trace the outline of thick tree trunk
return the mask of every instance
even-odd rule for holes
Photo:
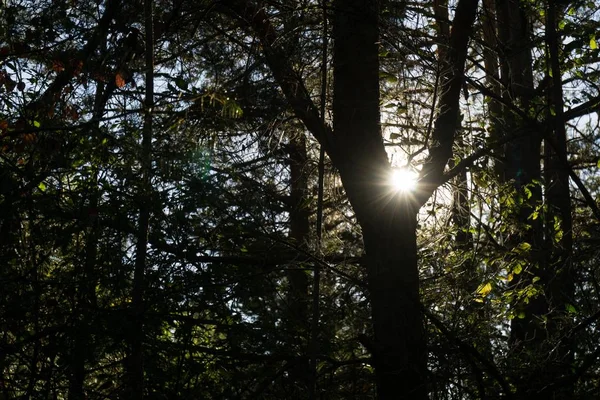
[[[428,396],[425,383],[426,369],[426,345],[419,303],[419,289],[416,240],[416,208],[411,206],[398,195],[394,195],[385,184],[389,166],[379,129],[378,3],[370,0],[340,0],[335,3],[334,30],[334,129],[336,133],[336,147],[343,156],[337,157],[338,167],[346,190],[362,229],[365,246],[375,339],[372,348],[374,357],[379,399],[424,399]]]
[[[375,338],[373,355],[375,362],[379,399],[427,399],[426,374],[426,343],[423,325],[423,320],[419,305],[419,284],[417,264],[416,227],[416,213],[399,198],[393,198],[399,205],[387,207],[384,211],[374,206],[367,217],[370,221],[362,225],[367,258],[368,274]]]
[[[362,230],[366,253],[375,340],[371,347],[375,360],[379,399],[427,399],[426,343],[423,333],[423,318],[420,310],[416,244],[416,216],[419,208],[444,181],[443,171],[452,155],[452,148],[458,117],[458,100],[464,80],[464,67],[468,44],[478,5],[478,0],[460,0],[457,6],[444,67],[441,89],[440,111],[433,131],[429,157],[421,174],[421,188],[415,195],[404,198],[387,188],[390,167],[380,131],[379,98],[379,34],[378,30],[379,2],[370,0],[338,0],[334,2],[334,81],[333,122],[335,134],[324,124],[304,85],[277,44],[278,36],[265,11],[252,2],[244,0],[224,0],[221,4],[223,11],[239,18],[253,30],[261,42],[267,63],[295,113],[326,150],[339,173]]]

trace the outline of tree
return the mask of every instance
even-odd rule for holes
[[[584,2],[537,5],[509,0],[414,1],[316,0],[281,1],[227,0],[212,2],[146,0],[143,15],[137,2],[46,2],[10,1],[0,12],[0,71],[0,396],[7,398],[277,398],[420,398],[453,399],[546,397],[591,398],[597,391],[599,374],[596,326],[600,293],[597,265],[598,178],[597,85],[597,9]],[[421,173],[416,191],[396,191],[387,182],[391,171],[404,164]]]
[[[258,9],[251,3],[231,1],[225,3],[256,32],[260,39],[271,70],[297,115],[325,148],[341,176],[344,186],[362,229],[366,252],[375,339],[372,348],[378,381],[379,398],[426,398],[426,351],[419,297],[416,238],[416,213],[443,180],[443,171],[451,155],[458,114],[458,104],[470,31],[476,15],[477,1],[463,1],[458,5],[442,79],[442,96],[439,115],[436,121],[429,161],[423,169],[421,181],[424,192],[418,195],[416,201],[396,195],[383,182],[390,168],[379,130],[378,7],[376,3],[360,1],[341,1],[334,4],[334,123],[333,132],[320,123],[316,109],[307,94],[304,83],[296,79],[291,68],[281,57],[281,50],[275,47],[277,37],[263,9]]]

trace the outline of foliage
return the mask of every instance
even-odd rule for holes
[[[69,2],[9,0],[0,12],[0,387],[1,398],[111,399],[128,398],[136,310],[132,305],[141,209],[148,208],[150,216],[144,275],[143,346],[145,397],[155,399],[285,399],[304,398],[313,383],[308,361],[316,355],[316,394],[325,399],[376,398],[370,304],[361,231],[334,165],[326,159],[322,240],[316,232],[319,146],[296,116],[265,59],[262,42],[217,1],[154,1],[154,44],[145,43],[146,26],[135,2],[74,0]],[[522,185],[497,171],[508,165],[507,144],[528,135],[544,138],[556,123],[546,36],[546,5],[525,8],[533,24],[527,48],[534,56],[530,102],[523,102],[503,76],[501,93],[483,81],[493,75],[482,61],[490,49],[502,57],[503,43],[489,44],[484,36],[486,5],[481,8],[475,35],[471,39],[453,157],[446,168],[447,179],[418,213],[418,246],[421,301],[426,322],[430,395],[433,400],[532,395],[522,381],[539,379],[556,368],[554,387],[568,388],[562,398],[593,398],[599,387],[597,318],[600,299],[597,206],[590,203],[573,179],[577,178],[594,199],[598,194],[598,31],[600,15],[594,2],[575,1],[561,9],[557,22],[567,145],[562,169],[571,173],[569,213],[573,229],[567,230],[549,191],[556,180],[548,174],[551,142],[531,157],[543,168],[541,176]],[[439,59],[446,43],[429,2],[386,1],[381,11],[380,80],[383,137],[392,165],[409,164],[419,171],[427,161],[444,71]],[[325,121],[331,120],[331,84],[321,100],[321,54],[324,37],[321,5],[311,0],[261,2],[290,65],[316,103],[325,100]],[[142,177],[146,50],[151,44],[155,52],[151,193],[145,194]],[[314,310],[312,278],[316,267],[322,270],[318,310]],[[572,279],[572,291],[559,303],[556,282]],[[531,343],[520,341],[515,331],[533,329],[538,335]],[[311,323],[317,314],[318,351],[314,353]],[[300,151],[302,182],[291,177]],[[309,231],[297,233],[298,217]],[[566,238],[572,238],[572,249],[565,255]],[[494,114],[494,103],[502,109],[502,118]]]

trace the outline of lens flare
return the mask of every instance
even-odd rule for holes
[[[418,174],[408,169],[401,168],[399,169],[393,169],[390,178],[390,182],[394,190],[402,192],[410,192],[415,190],[416,188],[418,178]]]

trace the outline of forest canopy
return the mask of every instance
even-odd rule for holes
[[[597,1],[573,0],[284,0],[5,0],[0,8],[0,399],[157,399],[592,399],[600,396],[600,207],[600,10]]]

